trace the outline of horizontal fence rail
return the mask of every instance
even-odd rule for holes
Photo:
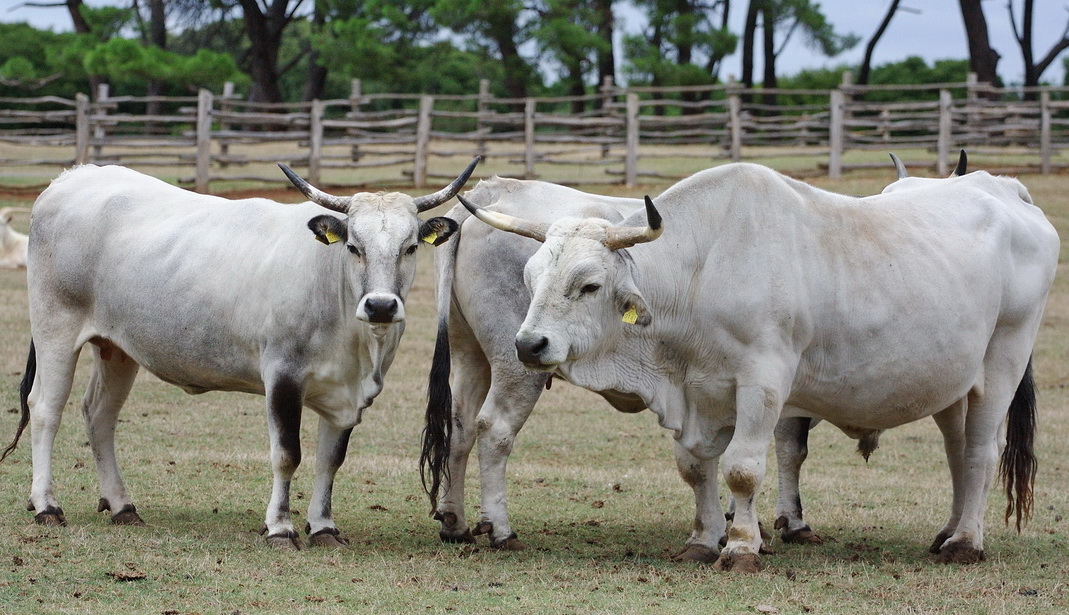
[[[352,183],[373,175],[378,181],[424,186],[456,172],[452,168],[433,175],[432,160],[477,154],[497,161],[511,176],[569,182],[638,184],[643,177],[673,177],[671,164],[657,164],[658,159],[700,159],[710,163],[806,153],[833,179],[850,169],[873,165],[846,161],[849,152],[917,148],[933,152],[935,172],[945,174],[959,146],[975,151],[1013,152],[1020,165],[1047,173],[1069,165],[1056,159],[1069,145],[1069,87],[1042,87],[1026,91],[998,89],[971,81],[920,86],[855,86],[846,81],[835,90],[746,89],[734,84],[685,88],[615,87],[610,81],[588,96],[510,99],[493,97],[485,80],[477,94],[462,96],[363,93],[357,80],[348,99],[273,104],[248,102],[236,96],[230,83],[220,95],[204,90],[194,97],[111,97],[105,84],[92,100],[80,93],[74,101],[52,97],[0,99],[0,167],[65,166],[87,163],[173,168],[177,181],[207,193],[212,182],[285,181],[274,165],[281,162],[303,170],[310,182]]]

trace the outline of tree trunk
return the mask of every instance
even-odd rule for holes
[[[161,49],[166,49],[167,43],[166,18],[164,0],[149,0],[149,11],[150,15],[149,26],[149,39],[151,44]],[[147,86],[147,96],[163,96],[165,92],[165,83],[156,79],[150,79]],[[151,115],[161,114],[162,106],[159,101],[151,101],[146,104],[146,114]]]
[[[262,12],[255,0],[238,0],[243,8],[245,29],[251,43],[249,73],[252,80],[249,96],[250,101],[261,102],[283,102],[279,81],[278,60],[283,31],[289,20],[286,13],[289,0],[273,0],[269,6],[267,13]]]
[[[328,68],[319,64],[319,51],[308,40],[307,59],[308,63],[307,78],[303,98],[304,102],[323,98],[327,82]],[[325,13],[322,0],[315,0],[312,25],[312,32],[317,34],[322,32],[325,22]]]
[[[763,57],[764,55],[763,88],[768,89],[775,89],[778,84],[776,73],[775,24],[776,13],[775,8],[770,6],[766,3],[762,11]],[[765,93],[762,98],[765,105],[776,105],[776,93]]]
[[[598,52],[598,66],[599,78],[598,83],[604,83],[607,77],[616,82],[614,53],[615,47],[613,38],[615,22],[613,11],[613,0],[594,0],[594,5],[597,16],[597,22],[596,29],[599,36],[607,45],[606,49]]]
[[[754,52],[755,36],[757,25],[757,19],[761,4],[761,0],[750,0],[747,10],[743,34],[741,81],[745,88],[753,88],[754,84]]]
[[[876,45],[887,29],[900,4],[900,0],[893,0],[890,5],[888,10],[875,33],[867,44],[857,80],[857,85],[868,85],[872,59]]]
[[[997,64],[1000,58],[999,54],[990,46],[987,26],[980,0],[959,0],[967,36],[970,56],[970,68],[977,76],[979,81],[995,85],[1001,85],[997,73]]]

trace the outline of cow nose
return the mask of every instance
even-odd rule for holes
[[[517,351],[517,356],[520,361],[527,365],[537,365],[542,364],[541,355],[548,347],[549,341],[547,337],[542,336],[537,338],[517,338],[515,343]]]
[[[365,300],[365,310],[368,316],[369,321],[375,323],[388,323],[393,322],[394,317],[397,312],[398,304],[396,298],[370,297]]]

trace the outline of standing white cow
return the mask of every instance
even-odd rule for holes
[[[332,517],[331,498],[334,476],[343,461],[351,432],[381,388],[404,328],[404,300],[413,282],[420,237],[441,244],[455,229],[455,222],[438,217],[422,224],[416,215],[453,197],[474,170],[478,157],[448,188],[416,199],[400,193],[363,193],[341,198],[318,191],[281,164],[284,172],[311,201],[288,206],[264,199],[231,200],[191,193],[126,168],[82,166],[61,174],[36,200],[30,233],[28,283],[32,343],[22,387],[22,419],[6,455],[12,451],[27,423],[31,423],[33,475],[29,506],[39,524],[65,524],[63,513],[52,490],[52,448],[81,348],[89,342],[95,360],[82,408],[100,480],[100,511],[111,510],[114,524],[142,524],[123,483],[113,449],[117,418],[140,366],[193,394],[218,389],[265,395],[274,481],[264,523],[269,543],[286,549],[301,546],[289,512],[290,481],[301,459],[299,434],[302,406],[320,414],[315,483],[305,526],[313,544],[343,545]]]
[[[778,420],[794,416],[820,417],[844,429],[885,429],[933,415],[944,435],[954,494],[950,518],[933,543],[942,561],[973,562],[983,558],[983,514],[1002,446],[1002,476],[1018,526],[1031,509],[1035,461],[1031,448],[1035,416],[1031,353],[1058,260],[1059,237],[1020,182],[979,172],[943,180],[902,178],[877,196],[858,198],[828,193],[753,164],[733,164],[701,172],[673,186],[657,199],[669,223],[662,229],[660,215],[647,196],[647,223],[635,215],[620,225],[596,218],[566,218],[550,224],[469,207],[490,225],[544,242],[524,269],[532,304],[516,337],[517,356],[531,369],[560,374],[582,387],[641,398],[694,457],[714,464],[723,456],[723,475],[733,496],[735,515],[717,568],[758,571],[760,540],[754,498],[764,476],[766,451]]]
[[[23,269],[26,265],[26,260],[28,240],[27,236],[13,229],[10,225],[15,213],[31,211],[23,208],[5,207],[0,210],[0,268],[7,269]]]
[[[531,301],[523,282],[523,266],[539,247],[538,242],[501,233],[473,219],[460,204],[445,215],[460,225],[448,243],[436,251],[439,332],[429,386],[428,417],[453,416],[447,477],[441,486],[431,484],[433,515],[441,524],[439,536],[447,542],[473,542],[478,535],[487,535],[492,546],[505,549],[523,548],[509,520],[506,487],[506,466],[517,437],[552,375],[525,369],[516,357],[515,338]],[[464,195],[468,201],[510,215],[525,215],[549,224],[566,216],[596,217],[617,223],[644,207],[642,200],[594,195],[555,184],[494,177],[480,182]],[[776,527],[787,542],[820,542],[803,519],[798,488],[799,471],[807,453],[806,444],[811,418],[792,418],[783,420],[776,430],[776,449],[780,480]],[[710,516],[724,517],[720,502],[704,483],[718,480],[714,467],[710,473],[689,452],[676,445],[675,457],[682,477],[694,490],[696,509],[694,530],[677,558],[702,561],[715,561],[721,535],[710,534],[717,526],[707,521]],[[481,510],[475,525],[469,524],[465,504],[465,477],[469,456],[478,441]],[[617,411],[638,413],[647,407],[640,398],[609,391],[598,391]],[[863,441],[862,452],[866,455],[876,446],[874,437]]]

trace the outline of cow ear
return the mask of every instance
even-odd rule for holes
[[[425,242],[434,246],[440,245],[449,239],[456,231],[459,227],[456,221],[450,218],[444,217],[436,217],[427,221],[422,224],[419,232],[420,239]]]
[[[344,221],[334,216],[328,215],[320,215],[311,219],[308,223],[308,227],[314,234],[317,240],[327,245],[340,241],[345,241],[347,238],[347,228]]]
[[[646,327],[652,322],[652,317],[646,304],[641,295],[633,292],[619,292],[616,298],[616,305],[621,317],[621,319],[624,323]]]

